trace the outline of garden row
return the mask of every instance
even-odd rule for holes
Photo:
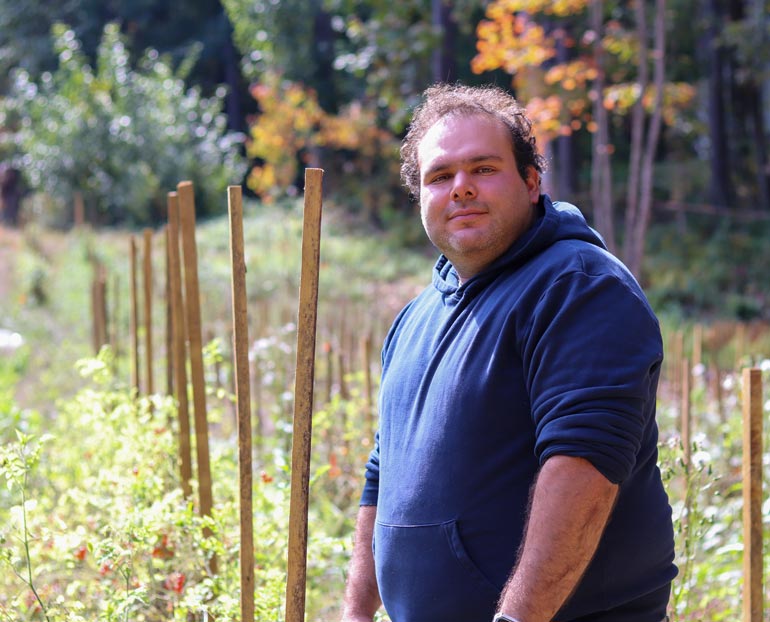
[[[78,364],[91,383],[60,405],[52,418],[21,411],[9,417],[23,433],[18,442],[7,444],[5,457],[18,450],[13,491],[0,493],[0,510],[10,532],[2,547],[17,575],[0,580],[0,619],[9,619],[88,620],[249,619],[249,594],[255,596],[253,620],[337,619],[362,465],[370,448],[376,415],[377,349],[389,320],[408,295],[408,287],[395,294],[385,287],[359,291],[332,254],[322,262],[317,333],[322,344],[316,357],[300,356],[300,332],[315,333],[296,301],[303,270],[296,245],[302,227],[289,222],[274,222],[272,246],[252,230],[268,228],[265,220],[247,219],[243,232],[250,239],[240,260],[232,249],[228,265],[221,265],[225,235],[195,226],[191,184],[181,183],[169,197],[169,226],[161,233],[145,232],[141,252],[136,237],[120,247],[117,261],[88,247],[93,264],[92,329],[96,358]],[[680,574],[674,587],[671,617],[676,622],[735,620],[744,606],[744,621],[760,621],[762,550],[766,520],[761,516],[762,447],[768,447],[768,427],[758,428],[763,411],[758,372],[741,368],[767,365],[767,329],[758,323],[683,327],[664,323],[667,356],[660,396],[661,466],[674,506]],[[292,494],[310,492],[307,560],[307,602],[302,607],[303,578],[287,579],[301,566],[304,544],[289,552]],[[299,469],[290,463],[298,409],[306,411],[312,401],[312,464],[297,488],[290,480]],[[237,277],[249,288],[246,329],[243,304],[233,300]],[[231,245],[237,246],[238,201],[231,192]],[[194,254],[185,248],[185,227],[199,240]],[[304,404],[297,371],[300,359],[306,364]],[[342,286],[324,288],[324,280],[343,272]],[[187,280],[200,269],[198,293]],[[748,515],[746,549],[740,522]],[[249,451],[245,438],[254,431],[254,448]],[[209,453],[210,472],[206,483],[205,453]],[[46,430],[55,437],[35,444]],[[186,422],[191,405],[195,430]],[[256,558],[249,584],[250,555]]]

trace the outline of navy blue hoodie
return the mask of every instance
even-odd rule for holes
[[[659,324],[635,279],[607,249],[573,205],[553,203],[544,194],[535,225],[490,267],[460,286],[456,272],[445,257],[438,258],[431,285],[400,312],[384,343],[379,432],[367,468],[361,504],[378,506],[373,546],[379,591],[393,622],[489,622],[523,538],[531,486],[542,463],[555,454],[586,458],[611,481],[620,485],[616,504],[596,554],[574,593],[554,619],[560,622],[657,622],[664,617],[671,581],[676,574],[671,511],[657,465],[656,389],[663,355]]]

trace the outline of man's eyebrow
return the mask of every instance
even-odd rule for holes
[[[484,161],[502,161],[503,157],[493,154],[480,154],[460,161],[459,164],[472,164]],[[440,160],[424,172],[423,178],[426,178],[440,171],[450,167],[453,161],[449,160]]]

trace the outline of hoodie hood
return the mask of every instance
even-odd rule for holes
[[[464,284],[468,287],[482,285],[504,270],[510,270],[522,265],[545,249],[562,240],[573,240],[582,241],[606,250],[606,245],[600,234],[588,225],[583,215],[575,205],[565,202],[553,202],[547,194],[541,194],[538,209],[538,216],[530,229],[512,244],[510,248],[484,270],[470,279]],[[435,265],[433,275],[433,284],[436,289],[446,296],[454,295],[460,288],[459,278],[454,267],[446,256],[442,254]]]

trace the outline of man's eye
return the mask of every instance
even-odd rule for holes
[[[494,172],[495,169],[493,167],[485,166],[478,169],[477,169],[479,173],[484,174],[488,174]]]

